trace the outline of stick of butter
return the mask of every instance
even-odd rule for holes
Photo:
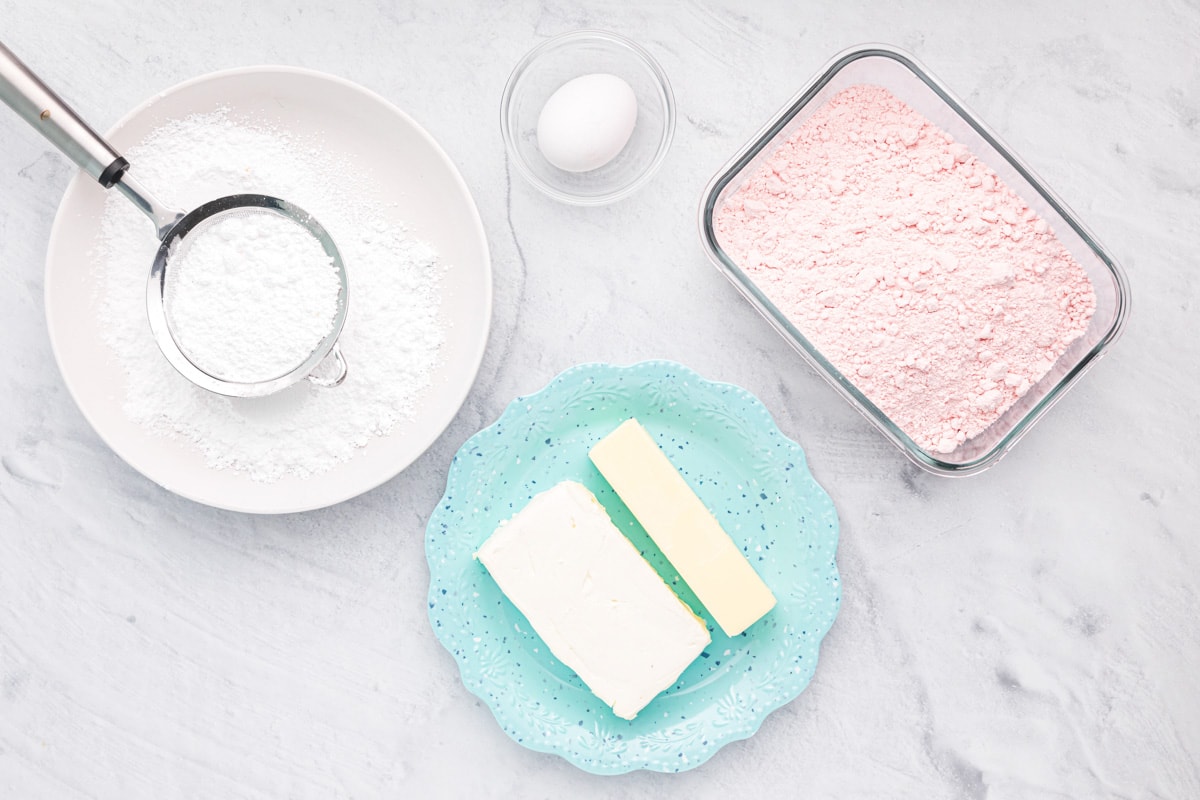
[[[593,447],[589,453],[591,460],[728,636],[738,635],[765,615],[776,603],[775,597],[713,515],[688,485],[650,435],[636,419],[629,419]]]
[[[565,481],[533,497],[520,513],[498,527],[476,554],[511,602],[522,612],[556,658],[576,672],[592,692],[611,707],[618,718],[631,719],[657,695],[669,687],[712,640],[704,623],[681,601],[615,525],[589,490],[577,482]]]

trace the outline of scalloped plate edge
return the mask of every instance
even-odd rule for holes
[[[757,396],[737,384],[706,379],[690,368],[667,359],[649,359],[622,366],[599,362],[584,362],[563,370],[535,392],[518,396],[508,403],[497,419],[468,438],[456,452],[448,469],[446,487],[427,523],[425,540],[427,561],[430,571],[430,587],[427,595],[428,613],[435,636],[457,664],[462,685],[487,706],[500,728],[517,744],[532,751],[558,756],[580,769],[595,775],[616,775],[643,769],[656,772],[673,773],[691,770],[705,763],[728,744],[754,736],[770,715],[799,696],[810,684],[820,663],[820,646],[836,620],[841,604],[841,583],[836,561],[836,553],[840,538],[840,521],[831,497],[812,475],[803,448],[779,429],[768,409]],[[438,598],[434,594],[435,565],[429,555],[433,532],[446,514],[445,503],[461,474],[459,456],[477,446],[511,417],[522,413],[529,401],[551,392],[561,384],[581,373],[613,372],[634,373],[662,368],[681,373],[698,383],[729,391],[762,408],[782,439],[796,455],[807,481],[830,505],[835,523],[830,535],[829,577],[835,587],[834,611],[816,632],[811,668],[805,676],[763,706],[761,711],[741,724],[729,726],[713,744],[681,767],[671,768],[660,762],[620,763],[581,759],[578,752],[520,737],[505,714],[491,702],[481,687],[472,686],[467,677],[477,674],[468,661],[454,654],[454,640],[439,627],[433,613]]]

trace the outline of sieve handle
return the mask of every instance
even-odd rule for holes
[[[120,155],[4,45],[0,42],[0,98],[84,171],[107,189],[115,184],[129,166],[128,162]]]

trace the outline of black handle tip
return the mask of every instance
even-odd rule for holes
[[[97,178],[100,185],[106,189],[111,187],[119,181],[130,165],[128,161],[123,157],[117,157]]]

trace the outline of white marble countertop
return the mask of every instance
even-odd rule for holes
[[[333,508],[302,515],[251,518],[178,499],[125,466],[94,434],[67,393],[50,351],[42,303],[42,263],[53,214],[74,169],[6,110],[0,114],[0,780],[0,797],[583,797],[1200,798],[1200,599],[1200,445],[1197,245],[1200,228],[1200,6],[1183,0],[1136,3],[818,3],[581,4],[534,0],[503,3],[40,3],[0,0],[3,39],[102,130],[147,96],[194,75],[239,65],[281,62],[336,73],[379,92],[415,116],[456,160],[477,201],[493,251],[496,295],[492,335],[474,390],[452,425],[420,460],[385,486]],[[681,776],[641,773],[602,779],[512,743],[464,685],[427,624],[423,530],[455,450],[517,395],[536,390],[562,369],[583,361],[627,362],[664,356],[756,393],[805,452],[840,513],[843,605],[809,690],[767,719],[758,733]],[[862,41],[888,41],[915,52],[1059,192],[1129,271],[1135,309],[1125,337],[998,467],[974,478],[950,481],[919,472],[804,364],[702,256],[693,222],[700,191],[713,173],[833,52]],[[637,195],[610,208],[570,209],[540,196],[508,168],[496,121],[500,92],[514,62],[545,37],[587,26],[633,36],[658,57],[674,84],[680,117],[675,145],[659,175]]]

